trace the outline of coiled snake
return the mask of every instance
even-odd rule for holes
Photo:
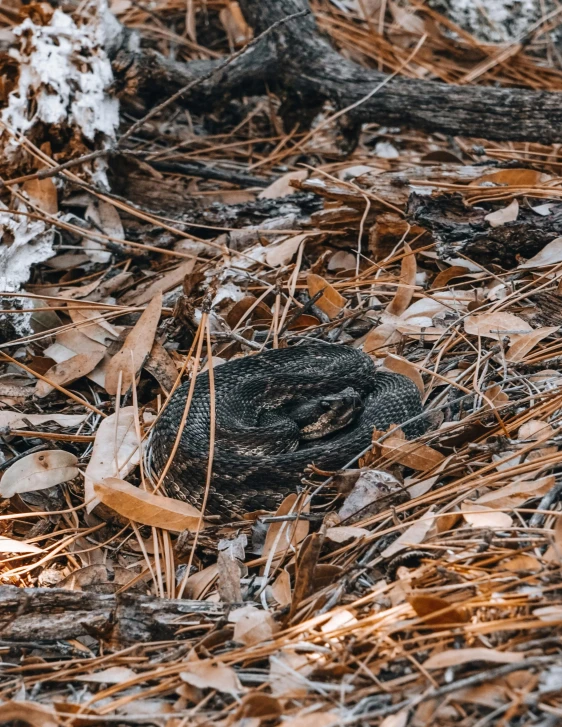
[[[401,424],[423,412],[418,389],[410,379],[398,374],[377,370],[369,356],[349,347],[322,343],[308,343],[304,345],[264,352],[224,363],[214,369],[216,406],[215,440],[211,486],[206,511],[230,517],[235,513],[261,509],[272,510],[299,484],[306,466],[312,464],[323,470],[337,470],[369,445],[374,427],[384,430],[392,424]],[[208,468],[210,425],[210,393],[208,371],[197,376],[188,417],[172,464],[165,479],[167,493],[201,508]],[[151,441],[152,461],[157,472],[162,471],[173,447],[184,410],[189,386],[187,382],[176,390],[154,429]],[[420,419],[403,427],[408,438],[425,431]]]

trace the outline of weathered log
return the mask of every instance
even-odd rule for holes
[[[464,86],[396,77],[367,98],[387,77],[384,73],[363,67],[341,56],[320,33],[312,14],[286,22],[224,69],[181,98],[192,108],[208,111],[210,104],[222,103],[230,97],[264,92],[265,83],[278,89],[282,97],[285,117],[307,122],[323,101],[330,100],[340,109],[359,104],[347,113],[348,126],[357,128],[363,121],[416,127],[427,131],[500,140],[521,140],[548,143],[558,141],[562,112],[559,93],[485,86]],[[214,60],[180,63],[168,59],[154,51],[132,52],[128,50],[119,52],[113,64],[118,86],[129,94],[139,94],[153,104],[206,74],[220,62]],[[284,18],[309,7],[307,0],[241,0],[240,4],[247,20],[257,34]]]
[[[410,197],[407,208],[409,219],[418,225],[431,231],[437,243],[438,256],[447,261],[455,260],[462,256],[486,265],[494,263],[505,268],[515,267],[519,257],[528,258],[534,255],[555,238],[562,235],[562,204],[553,204],[548,216],[541,216],[529,208],[521,206],[516,220],[493,228],[485,218],[489,211],[479,207],[471,207],[466,204],[460,194],[443,194],[433,197],[413,193]]]
[[[223,604],[203,601],[160,599],[142,595],[125,593],[118,595],[60,589],[32,588],[19,588],[11,586],[0,586],[0,637],[3,641],[26,642],[53,641],[89,635],[119,644],[173,638],[177,629],[187,625],[204,624],[222,617],[225,609]]]

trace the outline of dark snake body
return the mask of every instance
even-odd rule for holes
[[[384,430],[393,424],[398,425],[420,414],[422,407],[418,389],[410,379],[395,373],[378,371],[369,356],[349,347],[318,343],[265,352],[227,362],[214,369],[216,408],[215,440],[211,486],[206,511],[231,518],[236,513],[261,509],[274,510],[285,496],[295,490],[307,465],[313,464],[323,470],[338,470],[369,445],[374,427]],[[208,465],[210,428],[210,392],[208,371],[198,375],[188,416],[172,465],[164,482],[169,495],[202,507]],[[362,398],[363,410],[351,424],[326,438],[298,444],[294,421],[269,416],[290,404],[341,392],[350,386]],[[151,441],[152,462],[158,474],[162,471],[172,449],[185,407],[189,384],[185,382],[173,395],[154,429]],[[419,419],[403,429],[411,438],[424,432],[424,424]]]

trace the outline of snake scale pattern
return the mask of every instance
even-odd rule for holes
[[[418,389],[410,379],[398,374],[377,370],[369,356],[349,347],[322,343],[308,343],[290,348],[271,350],[226,362],[214,369],[216,414],[212,477],[206,511],[231,519],[233,515],[258,509],[274,510],[286,495],[295,491],[307,466],[312,464],[323,470],[338,470],[369,445],[374,427],[384,430],[392,424],[401,424],[422,413],[422,406]],[[202,505],[207,475],[210,438],[210,389],[208,371],[197,375],[193,398],[175,457],[165,479],[167,495],[189,502],[198,507]],[[285,415],[288,408],[352,389],[361,404],[359,412],[349,424],[323,438],[298,443],[298,426]],[[187,381],[175,391],[153,431],[151,442],[152,463],[157,473],[161,473],[173,447],[185,408],[189,385]],[[403,427],[410,439],[424,432],[424,423],[419,419]]]

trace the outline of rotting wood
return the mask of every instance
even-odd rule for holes
[[[70,639],[90,635],[120,643],[127,643],[160,639],[173,638],[177,629],[187,625],[204,624],[222,617],[225,611],[224,604],[178,599],[162,599],[135,594],[99,594],[95,592],[40,588],[19,588],[12,586],[0,586],[0,638],[4,641],[31,642]]]
[[[223,104],[231,97],[262,93],[266,84],[279,87],[284,100],[282,111],[286,121],[307,125],[325,100],[330,100],[340,109],[359,104],[346,115],[346,133],[352,142],[361,123],[372,122],[409,126],[429,131],[499,140],[520,140],[550,143],[557,141],[562,120],[562,107],[558,93],[498,87],[457,85],[397,77],[389,81],[367,100],[361,101],[387,78],[387,74],[360,66],[339,54],[320,33],[312,14],[292,20],[281,26],[248,52],[243,54],[211,79],[199,84],[192,95],[184,95],[182,102],[194,106]],[[168,59],[154,50],[133,51],[121,49],[113,61],[117,89],[128,96],[141,95],[151,104],[206,75],[222,61],[200,60],[183,63]],[[308,8],[307,0],[241,0],[240,5],[247,21],[258,34],[283,18]]]

